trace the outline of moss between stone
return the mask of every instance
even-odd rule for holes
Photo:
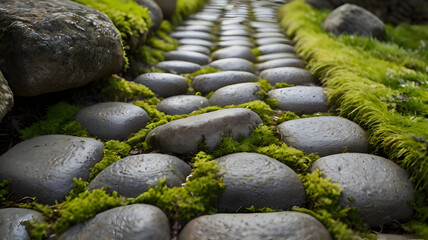
[[[102,91],[102,95],[105,101],[120,101],[125,102],[133,100],[143,100],[152,104],[156,104],[160,101],[156,96],[150,89],[143,85],[134,82],[128,81],[113,74],[109,79],[105,80],[104,84]]]

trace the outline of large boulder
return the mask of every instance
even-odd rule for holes
[[[32,96],[69,89],[81,86],[93,81],[120,71],[123,65],[122,48],[120,34],[109,18],[99,11],[68,0],[44,0],[36,1],[4,0],[1,5],[0,12],[0,29],[4,29],[0,35],[0,63],[0,69],[4,74],[14,94],[18,96]]]
[[[14,102],[13,94],[6,80],[1,72],[0,73],[0,122],[6,114],[10,111],[13,106]]]

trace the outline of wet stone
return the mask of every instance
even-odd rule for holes
[[[189,62],[183,61],[173,60],[175,61],[165,61],[155,64],[155,67],[165,71],[167,72],[181,74],[192,73],[197,71],[201,69],[201,66],[197,64]]]
[[[148,73],[142,74],[138,76],[134,79],[134,82],[141,84],[147,87],[152,91],[159,97],[168,97],[187,93],[188,88],[188,84],[184,77],[178,75],[167,73],[152,73]]]
[[[296,85],[314,85],[315,81],[312,76],[311,73],[304,69],[293,67],[282,67],[278,68],[274,68],[265,70],[260,73],[259,77],[268,81],[273,87],[277,83],[284,83]]]
[[[319,112],[328,112],[328,104],[327,97],[324,92],[322,87],[298,86],[285,88],[275,89],[268,92],[268,97],[271,98],[276,99],[278,105],[278,109],[286,111],[291,111],[300,114],[311,114]]]
[[[157,186],[159,180],[164,179],[167,186],[170,187],[179,186],[186,181],[186,178],[191,171],[191,167],[183,161],[175,156],[163,154],[141,154],[127,157],[117,161],[100,172],[91,182],[88,186],[88,190],[99,189],[105,187],[107,192],[115,191],[121,196],[134,198],[147,191],[151,187]]]
[[[368,141],[365,131],[357,124],[345,118],[330,116],[324,116],[322,117],[314,117],[291,120],[278,125],[278,130],[283,140],[287,145],[303,151],[307,154],[314,153],[323,156],[346,152],[354,152],[367,153]]]
[[[329,178],[334,183],[338,183],[343,190],[339,199],[339,205],[343,206],[358,207],[362,218],[372,226],[376,227],[383,224],[394,222],[403,222],[409,219],[412,215],[412,208],[408,201],[414,201],[413,187],[408,178],[406,171],[391,161],[380,156],[357,153],[346,153],[328,156],[318,159],[311,168],[312,172],[319,168],[323,173],[323,177]]]
[[[257,71],[263,71],[267,69],[277,68],[282,67],[288,67],[305,68],[306,64],[303,61],[296,58],[286,58],[284,59],[277,59],[271,60],[261,63],[257,65]]]
[[[220,47],[240,46],[243,46],[251,48],[254,48],[255,46],[251,41],[247,40],[243,40],[237,39],[239,40],[233,40],[221,41],[216,44]]]
[[[182,25],[189,26],[196,26],[200,25],[210,27],[214,27],[215,25],[215,23],[210,21],[200,20],[184,20],[186,21],[182,21]]]
[[[257,76],[251,73],[242,71],[223,71],[225,72],[220,72],[204,74],[195,77],[192,83],[192,87],[197,91],[203,94],[207,94],[220,88],[230,85],[240,83],[251,82],[255,82],[259,79]]]
[[[265,62],[267,61],[279,59],[294,58],[298,59],[299,58],[296,54],[292,53],[270,53],[272,54],[267,54],[259,56],[258,58],[259,62]]]
[[[170,33],[170,36],[177,39],[188,38],[196,39],[200,39],[210,41],[214,41],[214,37],[211,34],[204,32],[193,31],[195,30],[191,31],[177,31]]]
[[[195,63],[199,65],[205,65],[209,63],[210,59],[207,55],[200,53],[188,51],[179,50],[177,51],[171,51],[167,52],[164,56],[166,61],[172,61],[174,60],[183,61]]]
[[[160,209],[154,206],[146,204],[135,204],[118,207],[102,212],[85,222],[74,226],[69,229],[60,236],[58,240],[69,240],[100,239],[137,239],[148,240],[153,239],[166,240],[170,240],[170,227],[168,218]]]
[[[104,144],[94,139],[62,135],[45,135],[21,142],[5,153],[0,158],[0,179],[12,179],[11,188],[16,198],[31,197],[36,197],[38,202],[46,204],[53,204],[55,200],[62,201],[64,197],[68,194],[74,185],[73,178],[87,180],[90,173],[89,169],[102,159]]]
[[[210,33],[212,32],[212,27],[201,25],[189,25],[187,26],[179,26],[174,29],[177,31],[194,31]]]
[[[259,92],[261,91],[261,87],[254,83],[242,83],[238,84],[235,84],[223,87],[215,91],[211,97],[210,97],[209,101],[211,105],[216,105],[222,107],[233,104],[236,105],[253,101],[260,100]]]
[[[218,35],[225,36],[247,36],[248,38],[249,34],[246,30],[240,29],[232,29],[234,30],[229,30],[223,31]]]
[[[241,137],[248,137],[252,132],[255,127],[259,126],[262,122],[259,116],[251,110],[242,108],[234,108],[230,109],[225,109],[173,121],[158,127],[151,131],[147,136],[147,141],[156,149],[166,153],[176,153],[181,154],[192,153],[196,153],[201,142],[204,142],[209,151],[214,151],[224,135],[230,134],[233,139],[237,140]]]
[[[116,140],[121,140],[127,138],[127,137],[145,127],[150,120],[149,116],[145,110],[139,107],[129,103],[115,102],[105,102],[93,105],[80,110],[76,116],[77,119],[84,129],[88,130],[88,133],[101,139]]]
[[[258,48],[263,55],[267,54],[284,52],[285,53],[295,53],[293,46],[287,44],[275,43],[273,44],[269,44],[261,46],[258,47]]]
[[[180,115],[192,113],[192,112],[209,106],[210,105],[208,101],[205,97],[193,95],[181,95],[177,96],[171,97],[161,100],[157,105],[156,109],[169,115]]]
[[[220,166],[226,188],[218,203],[218,208],[235,211],[253,206],[257,209],[265,207],[276,209],[285,209],[303,204],[305,200],[305,191],[302,183],[296,173],[290,168],[284,164],[274,159],[261,154],[243,152],[227,155],[215,160]]]
[[[210,55],[211,52],[209,48],[197,45],[180,45],[177,49],[177,50],[182,51],[188,51],[201,53],[207,55],[207,56]]]
[[[33,220],[39,222],[43,222],[44,218],[41,213],[34,210],[29,209],[17,208],[4,208],[0,210],[0,236],[2,236],[2,239],[7,239],[14,240],[12,239],[23,240],[29,240],[31,239],[24,225],[24,222]]]
[[[280,44],[291,44],[290,40],[285,38],[279,37],[268,37],[266,38],[260,38],[256,40],[257,45],[259,46],[263,46],[263,45],[279,43]]]
[[[276,32],[265,32],[257,33],[253,34],[253,37],[255,38],[259,38],[276,37],[285,38],[285,35],[282,33],[278,31]]]
[[[253,239],[315,239],[332,240],[327,230],[316,218],[304,213],[288,211],[283,212],[259,213],[253,213],[239,214],[235,213],[229,214],[218,214],[201,216],[189,222],[180,233],[179,240],[219,240],[226,239],[230,240]]]
[[[214,43],[210,41],[200,39],[192,38],[181,38],[183,39],[179,39],[178,42],[181,45],[196,45],[203,46],[209,48],[213,47],[214,45]]]
[[[256,57],[250,48],[242,46],[230,46],[232,47],[228,47],[220,49],[216,51],[212,54],[212,59],[215,60],[229,58],[238,58],[245,59],[252,62],[256,62]]]
[[[252,62],[249,61],[244,59],[238,58],[225,58],[227,59],[222,59],[211,62],[209,65],[211,67],[217,68],[224,71],[243,71],[253,73],[255,73],[255,68]]]

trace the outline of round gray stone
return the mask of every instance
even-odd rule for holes
[[[291,44],[291,41],[288,39],[280,37],[268,37],[266,38],[260,38],[256,40],[257,45],[259,46],[263,46],[263,45],[279,43],[282,44]]]
[[[316,83],[312,76],[310,72],[304,69],[293,67],[280,67],[278,68],[274,68],[265,70],[260,73],[259,77],[268,81],[273,87],[277,83],[284,83],[296,85],[312,85]]]
[[[264,28],[258,28],[257,27],[256,32],[260,33],[265,32],[281,32],[282,30],[281,28],[277,27],[268,27]]]
[[[148,9],[149,13],[149,16],[152,24],[151,29],[157,30],[164,18],[162,10],[156,2],[152,0],[136,0],[135,2],[141,6]]]
[[[174,38],[180,39],[185,38],[200,39],[210,41],[214,41],[214,37],[210,34],[205,32],[201,32],[193,30],[194,31],[177,31],[170,33],[170,36]]]
[[[9,240],[17,239],[18,240],[29,240],[31,239],[23,223],[27,221],[32,221],[43,222],[44,218],[41,213],[30,209],[16,208],[5,208],[0,210],[0,236],[2,236],[2,239]]]
[[[250,48],[254,48],[256,46],[251,41],[247,40],[243,40],[237,39],[238,40],[233,40],[221,41],[216,44],[220,47],[240,46],[245,46]]]
[[[228,47],[220,49],[216,51],[212,54],[212,59],[215,60],[229,58],[238,58],[245,59],[252,62],[257,62],[256,57],[250,48],[242,46],[230,46],[232,47]]]
[[[227,155],[215,160],[220,166],[226,188],[218,203],[218,208],[235,211],[253,206],[257,208],[269,207],[275,209],[287,209],[293,206],[298,206],[303,204],[305,200],[305,191],[302,183],[296,173],[290,168],[284,164],[274,159],[261,154],[243,152]]]
[[[207,55],[207,56],[210,55],[210,51],[211,52],[209,48],[197,45],[181,45],[176,49],[178,50],[185,51],[189,51],[201,53]]]
[[[196,45],[203,46],[209,48],[213,47],[214,45],[214,43],[209,41],[195,38],[181,38],[183,39],[179,39],[178,42],[181,45]]]
[[[69,229],[60,236],[58,240],[73,240],[96,239],[114,240],[119,239],[123,240],[127,239],[132,240],[149,240],[153,239],[166,240],[170,240],[170,227],[168,218],[160,209],[154,206],[146,204],[133,204],[114,208],[98,214],[86,222],[74,226]]]
[[[305,64],[302,60],[295,58],[285,58],[283,59],[277,59],[271,60],[261,63],[257,65],[257,70],[261,72],[267,69],[277,68],[282,67],[288,67],[305,68]]]
[[[192,83],[192,87],[197,91],[203,94],[207,94],[220,88],[230,85],[239,83],[250,82],[256,82],[258,79],[258,77],[252,73],[241,71],[226,71],[222,72],[219,72],[199,75],[195,77]]]
[[[180,24],[189,26],[196,25],[200,25],[204,26],[213,27],[215,26],[215,23],[211,21],[199,20],[194,20],[190,19],[190,20],[181,21],[183,22]]]
[[[251,42],[251,39],[249,37],[241,36],[220,36],[219,39],[220,42],[236,41],[240,40],[241,41]]]
[[[202,114],[173,121],[153,129],[147,136],[147,141],[156,149],[166,153],[177,153],[181,154],[192,153],[196,153],[199,145],[203,140],[210,151],[214,151],[217,146],[221,141],[224,134],[230,134],[233,139],[237,140],[241,137],[248,137],[252,132],[255,127],[259,126],[262,122],[259,116],[254,112],[248,109],[240,108],[231,108]]]
[[[282,33],[278,31],[276,32],[266,32],[256,33],[252,35],[255,38],[261,38],[274,37],[285,38],[285,35]]]
[[[261,46],[258,47],[258,48],[262,54],[278,53],[283,52],[288,53],[295,53],[293,46],[287,44],[275,43],[273,44],[269,44]]]
[[[280,124],[277,128],[284,142],[288,145],[303,151],[307,154],[313,153],[323,156],[346,152],[345,151],[367,153],[368,141],[367,136],[364,130],[355,123],[345,118],[330,116],[323,116],[321,117],[315,117],[292,120]]]
[[[45,135],[21,142],[5,153],[0,158],[0,179],[12,179],[11,189],[16,198],[31,197],[36,197],[38,202],[46,204],[54,204],[55,200],[60,201],[68,194],[74,185],[73,178],[87,180],[90,173],[89,169],[102,159],[104,147],[103,143],[93,139],[72,136],[60,135]]]
[[[168,97],[172,96],[186,93],[188,89],[188,84],[184,77],[175,74],[165,73],[146,73],[138,76],[134,79],[134,81],[147,87],[154,92],[157,96],[162,97]]]
[[[250,21],[250,26],[257,29],[262,28],[277,28],[278,26],[278,25],[271,23],[264,22],[252,21],[251,23]]]
[[[354,153],[344,153],[329,156],[318,159],[311,168],[312,172],[319,168],[323,173],[323,177],[329,178],[334,183],[338,183],[343,190],[339,199],[339,204],[344,207],[346,206],[357,207],[360,209],[360,214],[364,220],[372,226],[376,226],[397,221],[402,222],[408,220],[412,215],[413,210],[408,201],[414,201],[413,187],[408,178],[406,171],[391,161],[382,157],[368,154]]]
[[[183,61],[173,60],[175,61],[163,61],[156,64],[155,63],[155,67],[170,73],[182,74],[191,73],[195,72],[201,69],[201,66],[197,64],[189,62]]]
[[[177,96],[171,97],[161,100],[157,105],[156,108],[160,111],[165,113],[169,115],[180,115],[192,113],[192,112],[209,106],[210,105],[208,101],[205,97],[193,95],[181,95]]]
[[[99,138],[119,140],[127,138],[132,134],[145,127],[150,120],[150,118],[145,110],[139,107],[129,103],[115,102],[105,102],[103,103],[99,103],[85,108],[79,111],[76,117],[84,129],[86,129],[90,134]]]
[[[195,13],[190,16],[191,19],[200,20],[208,21],[213,22],[218,22],[220,18],[221,14],[219,12],[217,13],[210,12],[206,12],[200,11],[202,12]]]
[[[243,30],[247,32],[248,32],[252,31],[246,26],[241,24],[235,23],[236,24],[231,24],[221,25],[220,29],[221,31],[236,30]]]
[[[202,216],[192,220],[184,227],[179,236],[179,240],[221,240],[226,239],[230,240],[253,239],[284,239],[291,240],[314,239],[330,240],[332,239],[326,228],[315,218],[307,214],[289,211],[282,212],[262,213],[239,214],[235,213],[229,214],[218,214]]]
[[[238,83],[240,84],[235,84],[223,87],[215,91],[213,95],[210,97],[209,101],[211,105],[216,105],[222,107],[229,105],[235,104],[236,105],[253,101],[260,100],[260,96],[259,94],[261,90],[260,86],[254,83]]]
[[[179,186],[186,181],[186,178],[191,171],[191,167],[183,161],[175,156],[163,154],[141,154],[126,157],[117,161],[100,172],[91,182],[88,186],[88,190],[92,190],[107,187],[106,191],[109,192],[115,191],[124,196],[134,198],[147,191],[150,187],[154,187],[158,185],[158,181],[165,178],[167,187]]]
[[[209,63],[211,58],[204,54],[196,52],[179,50],[177,51],[171,51],[167,52],[164,56],[166,61],[171,61],[176,60],[190,62],[195,63],[199,65],[205,65]]]
[[[271,60],[279,59],[294,58],[298,59],[299,58],[296,54],[292,53],[270,53],[272,54],[267,54],[259,56],[258,58],[259,62],[265,62]]]
[[[311,114],[319,112],[328,112],[328,102],[327,97],[324,92],[322,87],[308,86],[296,86],[285,88],[275,89],[268,92],[268,97],[271,98],[276,99],[278,105],[278,109],[286,111],[291,111],[300,114]]]
[[[219,33],[221,34],[218,35],[225,36],[249,36],[249,34],[246,30],[242,29],[234,29],[230,30],[226,30]]]
[[[212,27],[201,25],[188,25],[186,26],[179,26],[174,29],[177,31],[194,31],[210,33],[212,32]]]
[[[238,58],[225,58],[227,59],[222,59],[211,62],[209,65],[211,67],[217,68],[224,71],[243,71],[253,73],[255,73],[255,68],[252,62],[249,61],[244,59]]]

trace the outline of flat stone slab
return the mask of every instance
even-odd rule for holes
[[[303,151],[307,154],[314,153],[323,156],[346,152],[344,151],[366,153],[368,146],[368,140],[365,131],[357,124],[345,118],[330,116],[324,116],[322,117],[315,117],[292,120],[280,124],[277,128],[283,140],[287,145]]]
[[[185,182],[187,177],[191,171],[191,167],[182,160],[172,155],[160,154],[140,154],[126,157],[117,161],[102,171],[92,180],[88,186],[88,190],[101,189],[99,188],[107,187],[106,191],[109,192],[115,191],[119,194],[125,197],[130,197],[134,198],[147,191],[151,187],[157,186],[159,180],[165,178],[167,187],[181,186],[181,184]]]
[[[261,98],[259,94],[262,88],[257,84],[253,83],[238,83],[240,84],[235,84],[223,87],[215,91],[210,97],[209,101],[211,105],[216,105],[222,107],[233,104],[236,105],[253,101],[260,100]]]
[[[5,153],[0,158],[0,179],[12,179],[11,189],[17,199],[25,197],[36,197],[38,202],[46,204],[54,204],[55,200],[62,201],[64,197],[68,194],[74,185],[73,178],[87,180],[89,176],[91,167],[101,160],[103,156],[104,144],[94,139],[62,135],[45,135],[21,142]]]
[[[0,236],[2,236],[2,239],[8,239],[27,240],[31,239],[24,225],[24,222],[34,220],[34,221],[43,222],[44,218],[42,214],[34,210],[29,209],[17,208],[5,208],[0,210]]]
[[[259,71],[263,71],[267,69],[277,68],[282,67],[288,67],[305,68],[306,64],[301,60],[296,58],[285,58],[283,59],[277,59],[266,61],[257,65],[257,70]]]
[[[76,116],[76,118],[85,130],[86,129],[91,135],[102,139],[115,140],[121,140],[127,138],[127,137],[145,127],[150,120],[150,118],[145,110],[139,107],[129,103],[117,102],[105,102],[93,105],[80,110]]]
[[[319,112],[328,112],[328,102],[327,97],[324,92],[322,87],[308,86],[296,86],[285,88],[275,89],[268,92],[268,97],[271,98],[276,99],[278,105],[278,109],[286,111],[291,111],[300,114],[311,114]]]
[[[224,173],[223,177],[226,188],[218,203],[218,208],[235,211],[253,206],[257,208],[269,207],[275,209],[287,209],[293,206],[299,206],[303,204],[305,200],[305,191],[302,183],[296,173],[290,168],[284,164],[270,157],[261,154],[243,152],[224,156],[215,160],[221,167],[221,173]]]
[[[133,204],[114,208],[98,214],[94,217],[83,223],[74,226],[69,229],[60,236],[59,240],[92,239],[137,239],[148,240],[153,239],[166,240],[170,240],[170,227],[168,218],[160,209],[154,206],[146,204]]]
[[[294,47],[288,44],[274,43],[273,44],[269,44],[261,46],[258,47],[258,48],[262,54],[281,53],[279,52],[291,53],[295,53]]]
[[[200,39],[208,41],[214,41],[214,37],[210,33],[193,30],[194,31],[177,31],[170,33],[170,36],[177,39],[188,38]]]
[[[175,60],[173,61],[163,61],[156,64],[155,63],[155,67],[163,70],[167,72],[179,74],[193,73],[201,69],[201,66],[197,64],[189,62],[183,61],[179,61]]]
[[[296,54],[292,53],[272,53],[268,54],[262,55],[258,57],[259,62],[264,62],[272,60],[279,59],[294,58],[299,59],[299,58]]]
[[[211,58],[204,54],[196,52],[180,50],[175,50],[177,51],[171,51],[167,52],[164,56],[166,61],[171,61],[176,60],[190,62],[195,63],[199,65],[205,65],[209,63]]]
[[[197,91],[203,94],[207,94],[211,92],[226,86],[239,83],[254,82],[258,81],[258,77],[252,73],[248,72],[240,71],[225,71],[213,73],[203,74],[196,76],[192,83],[192,87]]]
[[[227,59],[222,59],[211,62],[208,66],[212,67],[217,68],[224,71],[243,71],[253,73],[255,73],[255,68],[252,62],[249,61],[244,59],[238,58],[225,58]]]
[[[280,37],[267,37],[265,38],[258,38],[256,41],[256,42],[258,46],[262,46],[264,45],[278,43],[287,44],[291,44],[291,41],[288,39]]]
[[[268,81],[273,87],[277,83],[285,83],[295,85],[314,85],[316,82],[312,76],[310,72],[304,69],[293,67],[281,67],[275,68],[265,70],[260,73],[259,77]]]
[[[196,45],[203,46],[209,48],[213,47],[214,45],[214,43],[210,41],[194,38],[181,38],[183,39],[179,39],[178,42],[181,45]]]
[[[261,213],[239,214],[235,213],[229,214],[218,214],[202,216],[192,220],[184,227],[179,236],[179,240],[197,240],[220,239],[236,240],[247,239],[317,239],[330,240],[332,239],[325,227],[315,218],[307,214],[289,211],[282,212]]]
[[[160,111],[165,113],[169,115],[180,115],[192,113],[194,111],[210,106],[209,101],[205,97],[193,95],[180,95],[178,96],[170,97],[162,100],[157,104],[156,108]]]
[[[154,72],[152,73],[148,73],[142,74],[138,76],[134,79],[134,82],[141,84],[147,87],[152,91],[159,97],[168,97],[183,94],[187,92],[189,86],[185,78],[181,76],[175,74],[165,73],[158,73]]]
[[[375,227],[384,224],[398,221],[402,222],[410,219],[413,211],[409,201],[414,201],[414,197],[413,193],[414,189],[408,178],[406,171],[391,161],[382,157],[374,155],[358,153],[345,153],[328,156],[318,159],[311,167],[312,172],[319,168],[323,173],[323,177],[330,178],[331,182],[339,184],[343,190],[338,203],[342,206],[360,207],[360,214],[366,222]]]
[[[188,51],[196,52],[204,54],[208,56],[211,52],[209,48],[197,45],[180,45],[177,49],[177,50]]]
[[[231,108],[207,113],[178,120],[167,123],[152,130],[147,137],[148,142],[156,149],[166,153],[177,153],[181,154],[190,153],[196,153],[198,150],[198,146],[203,140],[210,151],[213,151],[221,141],[222,137],[230,134],[233,139],[237,140],[241,137],[248,137],[252,132],[255,127],[259,126],[262,122],[259,116],[254,112],[248,109],[240,108]]]
[[[256,46],[251,41],[247,40],[243,40],[237,39],[238,40],[233,40],[221,41],[217,43],[217,46],[222,47],[239,46],[245,46],[250,48],[254,48]]]
[[[212,60],[215,60],[229,58],[238,58],[245,59],[252,62],[256,62],[257,61],[256,57],[249,47],[239,46],[230,46],[232,47],[228,47],[220,49],[216,51],[212,54]]]

